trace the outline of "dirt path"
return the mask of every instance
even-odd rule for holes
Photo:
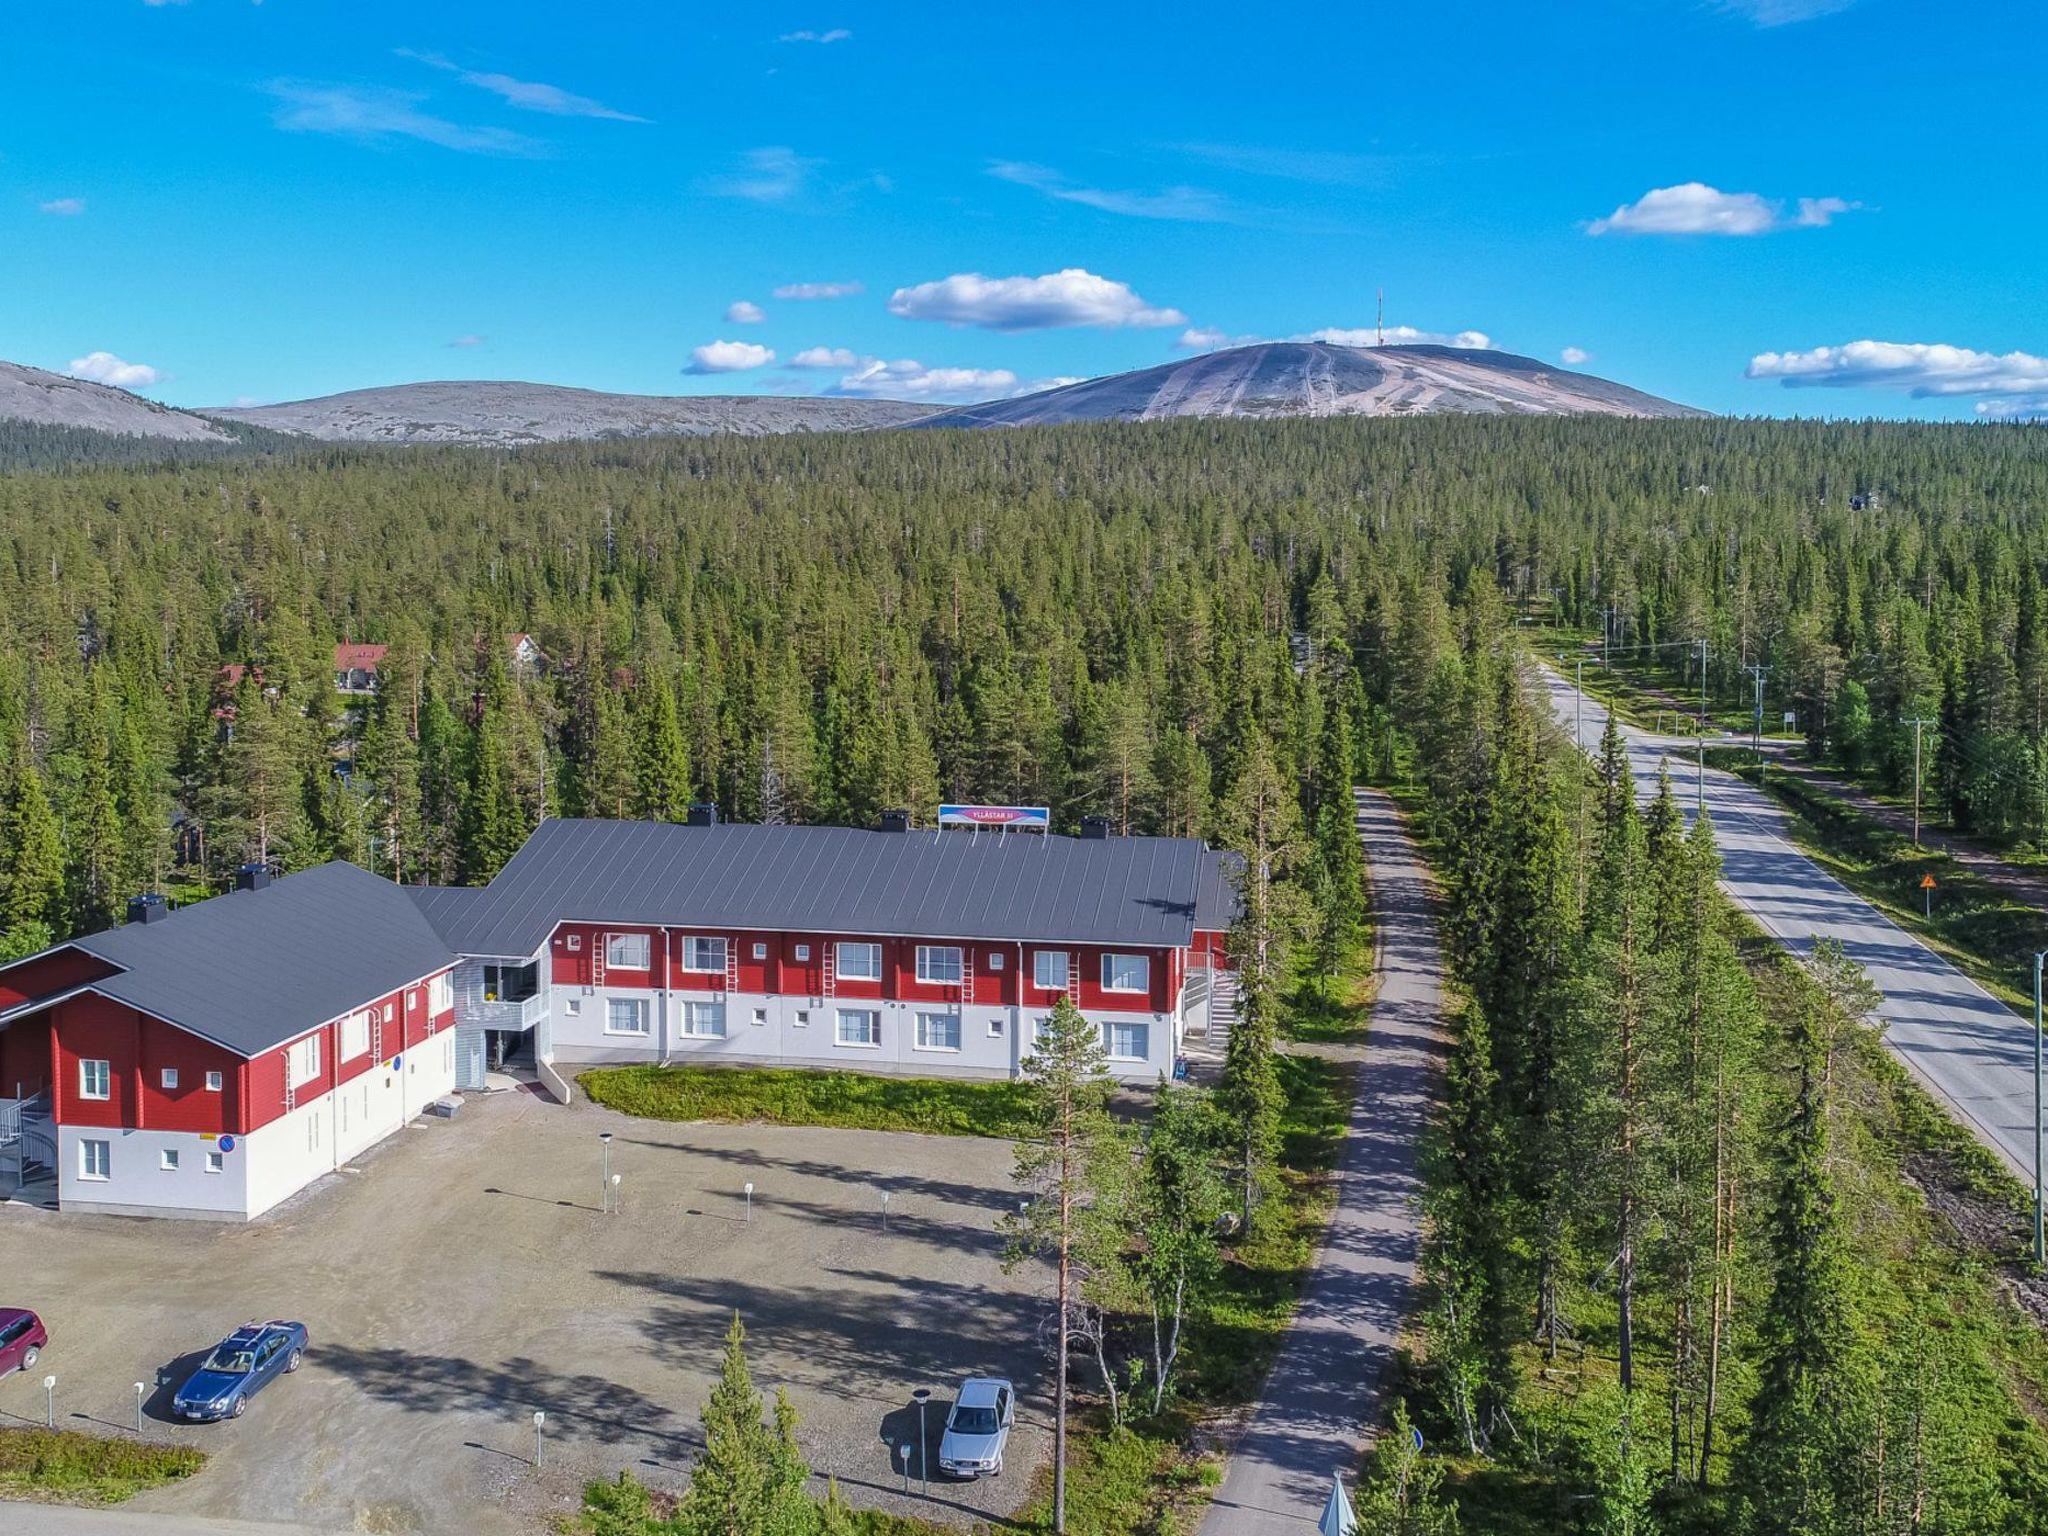
[[[1338,1199],[1295,1318],[1203,1525],[1204,1536],[1296,1536],[1315,1528],[1333,1473],[1352,1472],[1364,1444],[1379,1380],[1400,1336],[1414,1286],[1420,1222],[1417,1147],[1435,1094],[1445,1048],[1441,1025],[1441,966],[1433,900],[1427,874],[1393,802],[1379,791],[1357,790],[1359,834],[1369,863],[1380,948],[1380,988],[1372,1013],[1338,1177]]]

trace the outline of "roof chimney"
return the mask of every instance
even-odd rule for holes
[[[253,862],[239,867],[235,874],[234,889],[238,891],[258,891],[268,888],[272,881],[272,873],[267,863]]]
[[[1109,819],[1101,816],[1090,815],[1082,817],[1080,835],[1085,840],[1104,840],[1111,836],[1111,823]]]
[[[695,802],[689,806],[687,816],[687,825],[694,827],[710,827],[718,824],[719,818],[716,804],[708,802]]]
[[[880,813],[880,830],[884,832],[899,833],[908,832],[910,823],[910,812],[906,809],[889,809]]]
[[[127,921],[131,924],[147,924],[159,921],[169,915],[169,909],[164,896],[156,892],[146,892],[131,897],[127,904]]]

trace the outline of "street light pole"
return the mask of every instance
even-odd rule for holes
[[[1707,670],[1708,648],[1706,638],[1699,640],[1700,664],[1700,710],[1697,763],[1696,768],[1696,821],[1704,814],[1704,752],[1706,741],[1708,714],[1707,687]]]
[[[932,1394],[929,1389],[920,1387],[912,1393],[918,1408],[919,1435],[918,1458],[921,1480],[925,1496],[929,1498],[928,1444],[926,1422],[926,1406]]]
[[[611,1148],[613,1133],[607,1131],[598,1133],[602,1148],[603,1164],[601,1178],[601,1213],[608,1212],[612,1186],[611,1171]]]
[[[1922,781],[1921,760],[1921,734],[1923,726],[1938,723],[1932,720],[1917,717],[1907,722],[1914,728],[1915,736],[1913,782],[1914,786],[1913,837],[1915,848],[1919,847],[1921,840],[1920,830]]]
[[[2037,952],[2034,956],[2033,994],[2034,1004],[2034,1255],[2037,1268],[2048,1262],[2048,1241],[2044,1241],[2043,1122],[2043,966],[2048,952]]]

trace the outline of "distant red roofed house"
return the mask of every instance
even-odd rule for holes
[[[333,656],[337,691],[349,694],[371,694],[377,689],[379,668],[389,649],[387,645],[343,642],[335,646]]]

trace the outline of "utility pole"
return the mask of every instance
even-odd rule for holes
[[[1698,641],[1700,670],[1700,709],[1698,743],[1698,757],[1696,767],[1696,822],[1704,813],[1704,751],[1708,726],[1707,675],[1708,646],[1706,638]]]
[[[1921,840],[1920,824],[1921,820],[1922,768],[1921,735],[1923,727],[1936,724],[1935,720],[1916,717],[1906,722],[1914,728],[1915,736],[1913,782],[1914,797],[1913,814],[1913,840],[1916,848],[1920,846]]]
[[[1755,686],[1755,708],[1753,738],[1753,749],[1757,762],[1761,766],[1761,730],[1763,714],[1763,703],[1764,681],[1770,669],[1762,664],[1752,664],[1749,669],[1753,677]]]
[[[2048,1263],[2048,1241],[2044,1241],[2043,1120],[2043,966],[2048,952],[2037,952],[2034,956],[2033,988],[2034,1010],[2034,1256],[2037,1269]]]

